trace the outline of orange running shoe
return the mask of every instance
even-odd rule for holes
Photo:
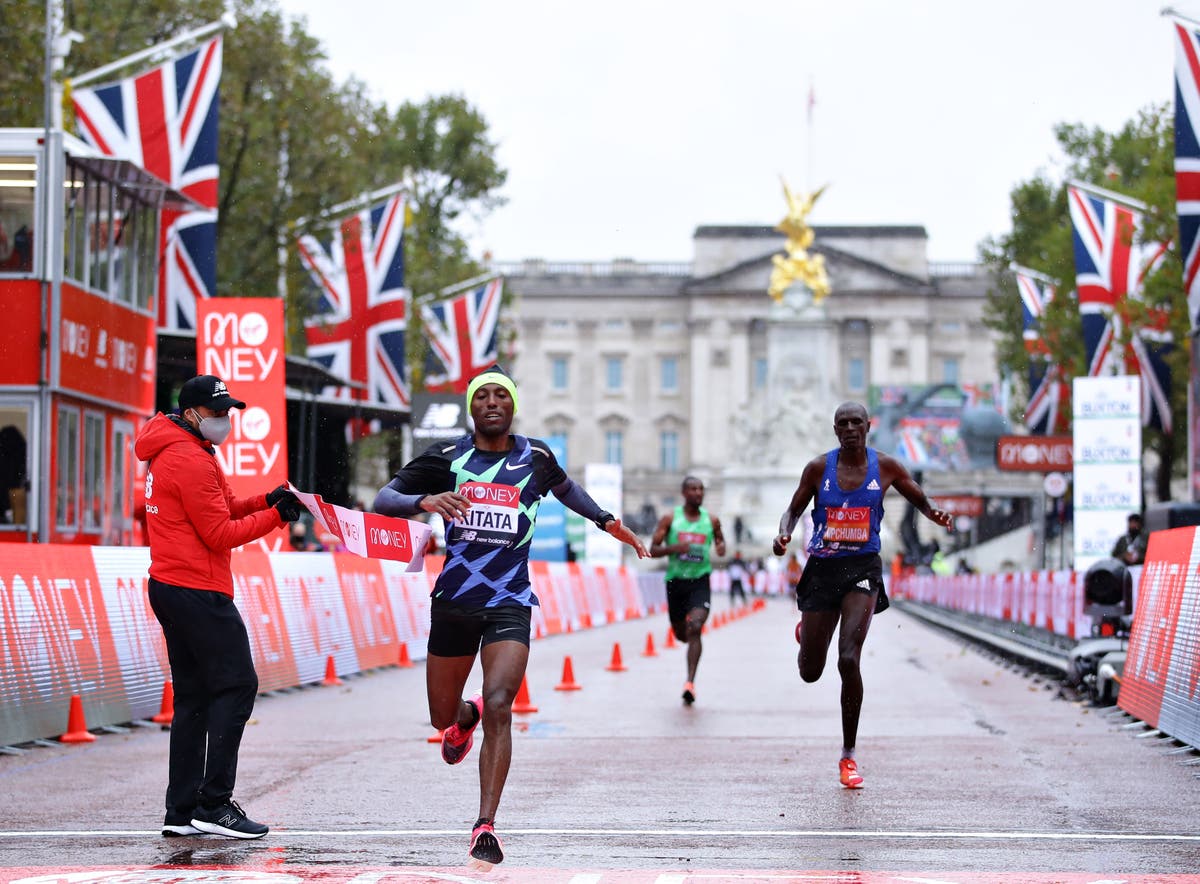
[[[862,776],[859,774],[856,762],[853,758],[842,758],[839,762],[839,767],[840,781],[843,786],[849,789],[857,789],[862,787],[864,781]]]
[[[474,724],[464,729],[456,722],[445,729],[442,736],[441,754],[445,762],[452,765],[460,763],[467,755],[473,744],[473,732],[481,722],[483,709],[482,696],[477,694],[468,701],[475,707],[478,715]]]
[[[693,704],[696,698],[695,689],[693,683],[689,681],[685,683],[682,694],[682,697],[684,704],[689,706]]]

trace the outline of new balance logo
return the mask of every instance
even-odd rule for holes
[[[880,487],[876,480],[872,479],[867,486],[867,490],[879,490]]]
[[[868,579],[863,579],[856,584],[856,587],[862,589],[867,590],[871,589],[870,583]]]

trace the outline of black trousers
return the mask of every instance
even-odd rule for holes
[[[246,628],[232,598],[214,591],[192,589],[165,584],[150,578],[148,590],[150,604],[163,629],[172,675],[174,698],[174,717],[170,734],[169,777],[166,795],[166,824],[187,824],[197,806],[216,807],[229,801],[234,791],[239,748],[246,723],[252,712],[258,686]]]

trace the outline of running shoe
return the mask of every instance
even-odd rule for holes
[[[184,837],[204,834],[201,830],[187,823],[164,823],[161,829],[161,835],[164,837]]]
[[[475,827],[472,833],[468,866],[474,870],[484,872],[489,871],[493,866],[502,862],[504,857],[502,845],[494,830],[494,825],[490,823],[484,823]]]
[[[473,733],[482,719],[483,704],[481,695],[477,694],[468,701],[475,707],[477,714],[476,722],[468,728],[462,729],[456,721],[444,730],[442,737],[441,754],[445,762],[452,765],[460,763],[468,754],[473,744]]]
[[[857,765],[855,760],[851,758],[842,758],[839,762],[839,769],[840,781],[843,786],[849,789],[857,789],[862,787],[864,781],[858,770]]]
[[[256,839],[265,836],[269,832],[269,827],[250,819],[236,802],[229,798],[227,802],[215,808],[198,807],[193,813],[191,825],[200,831],[240,839]]]
[[[696,698],[695,689],[693,683],[689,681],[685,683],[682,694],[682,697],[684,704],[689,706],[693,704]]]

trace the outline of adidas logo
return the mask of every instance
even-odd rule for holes
[[[863,579],[856,584],[856,587],[861,589],[870,590],[870,583],[868,579]]]
[[[830,484],[828,479],[826,479],[824,483],[824,485],[823,490],[828,491],[830,490]]]
[[[880,487],[876,480],[872,479],[867,486],[867,490],[879,490]]]

